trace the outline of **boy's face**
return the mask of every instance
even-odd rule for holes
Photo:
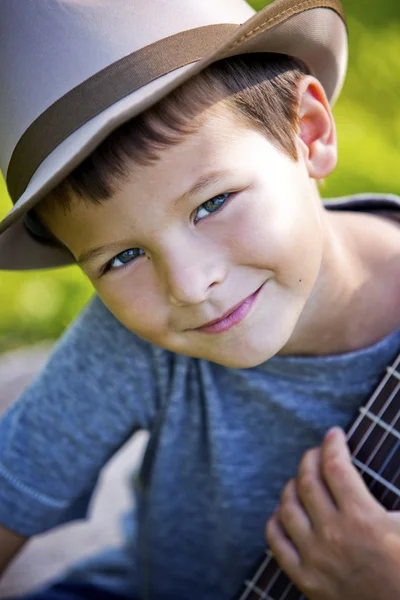
[[[133,166],[129,179],[114,197],[98,206],[75,202],[70,215],[56,208],[46,219],[47,224],[71,251],[77,259],[90,249],[113,245],[81,266],[91,280],[101,298],[118,320],[134,333],[150,342],[176,352],[205,359],[231,367],[245,368],[257,365],[283,350],[291,338],[318,276],[322,255],[321,207],[315,183],[311,180],[301,153],[299,162],[295,163],[258,132],[239,126],[229,112],[210,115],[197,132],[180,143],[161,152],[159,161],[149,166]],[[206,330],[200,327],[225,315],[248,299],[232,316]],[[101,275],[102,268],[113,259],[113,268]],[[202,185],[188,193],[200,181]]]

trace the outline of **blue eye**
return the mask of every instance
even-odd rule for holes
[[[219,211],[223,206],[231,195],[231,193],[224,193],[218,195],[204,203],[197,209],[195,221],[196,222],[207,216],[212,213]]]
[[[131,262],[140,256],[144,254],[143,250],[139,248],[133,248],[126,250],[117,255],[107,263],[107,269],[114,269],[116,270]],[[121,264],[117,265],[117,260]]]
[[[104,274],[108,271],[117,270],[122,268],[140,256],[145,254],[143,250],[139,248],[130,248],[118,254],[106,264],[102,274]],[[211,214],[219,211],[225,204],[229,198],[233,193],[224,193],[218,195],[204,203],[196,210],[195,222],[196,222]]]

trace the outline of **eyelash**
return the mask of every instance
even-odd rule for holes
[[[102,271],[101,275],[105,275],[107,272],[111,271],[122,270],[136,260],[136,258],[143,255],[143,251],[134,258],[121,266],[117,267],[112,266],[113,261],[123,254],[132,251],[142,249],[136,248],[130,248],[120,253],[107,262],[105,266]],[[218,213],[224,208],[226,204],[231,198],[235,194],[227,192],[227,193],[218,194],[209,200],[200,205],[196,210],[197,212],[201,209],[207,204],[217,199],[218,198],[225,197],[225,199],[221,205],[215,210],[210,212],[208,216],[213,214]],[[194,220],[194,224],[204,219],[204,216],[200,219]]]

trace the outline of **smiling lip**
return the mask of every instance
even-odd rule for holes
[[[244,320],[252,307],[257,297],[263,286],[260,286],[253,294],[237,305],[229,310],[227,313],[217,320],[211,321],[205,325],[195,329],[195,331],[200,331],[206,333],[221,333],[229,329]]]

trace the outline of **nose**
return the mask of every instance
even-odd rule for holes
[[[169,301],[175,306],[182,306],[199,304],[205,300],[213,287],[223,282],[226,276],[227,265],[222,249],[200,240],[183,243],[175,239],[167,251],[163,251],[162,265],[163,277],[167,290]]]

